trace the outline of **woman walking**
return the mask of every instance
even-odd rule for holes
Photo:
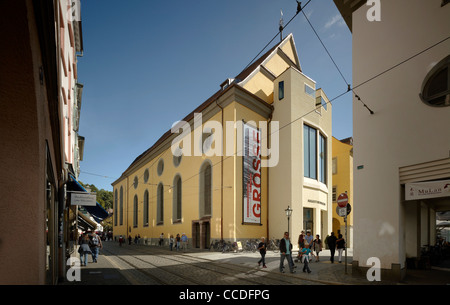
[[[258,266],[260,266],[262,262],[263,266],[263,268],[268,268],[266,267],[265,258],[267,245],[263,236],[261,239],[261,241],[258,246],[258,250],[260,251],[261,258],[258,262]]]
[[[80,242],[80,249],[79,249],[81,264],[83,266],[87,266],[88,260],[88,255],[91,254],[92,254],[89,244],[90,246],[90,239],[88,234],[86,233],[85,233],[82,238]]]
[[[342,253],[345,249],[345,244],[346,244],[344,239],[342,235],[343,234],[339,234],[338,236],[338,240],[336,242],[336,246],[338,251],[338,255],[339,263],[341,263],[342,259]]]
[[[316,235],[316,237],[313,242],[313,249],[316,253],[316,262],[320,261],[319,260],[319,254],[322,250],[322,242],[319,237],[319,235]]]

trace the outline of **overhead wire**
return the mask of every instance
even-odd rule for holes
[[[297,12],[288,22],[283,28],[284,30],[290,22],[301,12],[302,12],[308,22],[325,49],[328,55],[331,59],[338,70],[341,76],[347,85],[348,86],[347,90],[339,94],[325,103],[331,103],[345,95],[351,91],[354,93],[356,98],[363,103],[363,104],[373,115],[373,112],[359,97],[354,90],[372,81],[390,71],[396,68],[420,55],[444,42],[450,38],[450,36],[438,42],[415,54],[402,61],[355,86],[352,88],[350,84],[349,84],[333,58],[307,17],[303,10],[311,1],[310,0],[304,5],[306,6],[301,7],[301,2],[297,1],[298,5]],[[316,107],[310,111],[302,115],[288,123],[278,128],[278,130],[274,132],[270,133],[271,135],[281,130],[299,120],[303,118],[312,112],[316,111]],[[270,44],[279,34],[281,32],[277,32],[277,33],[261,51],[252,60],[246,67],[244,70],[248,68],[254,61]],[[213,167],[221,163],[231,157],[233,157],[242,152],[242,150],[234,153],[211,165]],[[183,180],[182,183],[183,184],[193,178],[200,175],[203,171],[199,171],[199,172]],[[151,165],[150,167],[151,169],[159,159],[158,157]],[[156,195],[148,199],[150,204],[150,199],[154,199],[158,196]],[[170,191],[173,186],[169,188],[169,192]],[[132,183],[130,187],[133,185]]]
[[[248,68],[259,56],[279,35],[281,31],[285,29],[296,17],[312,0],[309,0],[302,8],[301,6],[301,2],[297,1],[297,10],[295,14],[286,24],[287,25],[282,26],[278,32],[275,35],[262,49],[249,63],[244,69],[244,70]]]
[[[362,100],[351,87],[351,85],[346,79],[343,74],[341,70],[336,63],[333,57],[318,34],[316,30],[303,10],[302,9],[302,13],[313,31],[323,47],[333,63],[336,68],[347,86],[347,91],[351,91],[355,94],[355,98],[357,98],[363,105],[363,106],[369,110],[370,114],[374,114],[374,113]]]

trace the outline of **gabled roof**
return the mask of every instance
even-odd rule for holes
[[[280,48],[289,41],[292,41],[293,48],[295,49],[295,45],[292,34],[290,34],[279,43],[278,43],[238,74],[234,79],[235,81],[225,89],[220,89],[204,102],[185,117],[182,121],[188,122],[193,119],[195,113],[200,113],[214,102],[221,96],[231,88],[235,86],[239,86],[239,82],[243,81],[249,77],[254,72],[259,69],[259,67],[278,52],[283,52]],[[168,138],[172,135],[171,129],[170,129],[165,133],[148,149],[138,156],[122,174],[120,178],[113,182],[112,185],[124,178],[126,172],[128,171],[143,158],[154,150]],[[297,51],[294,49],[294,56],[296,57],[294,61],[291,60],[293,65],[301,71],[300,64],[297,55]],[[248,95],[253,93],[247,91]],[[266,102],[262,101],[260,102],[264,103]],[[254,96],[258,99],[260,98]]]

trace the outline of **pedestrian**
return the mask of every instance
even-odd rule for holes
[[[336,247],[338,251],[339,264],[342,260],[342,253],[345,249],[345,244],[346,244],[344,239],[342,235],[343,234],[339,234],[336,243]]]
[[[120,235],[119,238],[119,246],[121,247],[124,241],[124,239],[122,235]]]
[[[310,259],[310,255],[314,255],[311,250],[310,248],[305,246],[302,250],[301,248],[302,257],[302,261],[304,265],[303,269],[303,273],[304,272],[312,273],[311,272],[309,265]]]
[[[331,232],[331,237],[330,235],[327,239],[328,246],[330,250],[330,259],[331,263],[334,263],[334,258],[336,247],[336,243],[337,239],[334,233],[335,232]]]
[[[309,230],[307,230],[306,235],[304,238],[304,247],[311,248],[312,246],[313,236],[311,235],[311,231]]]
[[[298,241],[299,249],[303,249],[304,247],[304,238],[305,234],[304,230],[302,230],[300,235],[299,236]],[[298,260],[301,260],[301,251],[299,251],[298,254]]]
[[[159,241],[159,246],[162,246],[164,241],[164,233],[161,233]]]
[[[258,246],[258,250],[260,251],[261,258],[258,262],[258,266],[260,266],[262,262],[263,266],[263,268],[267,268],[265,261],[265,258],[267,245],[263,236],[261,239],[261,241]]]
[[[316,262],[320,261],[319,260],[319,254],[322,250],[322,242],[319,235],[317,233],[316,237],[313,242],[313,247],[311,248],[315,251],[316,255]]]
[[[176,236],[176,249],[178,252],[180,248],[181,238],[179,234],[179,232]]]
[[[131,245],[132,239],[131,235],[129,235],[128,239],[129,245]]]
[[[86,232],[82,237],[80,241],[80,247],[78,251],[80,254],[81,265],[83,266],[87,266],[88,260],[88,254],[90,254],[92,253],[90,248],[89,245],[90,241],[89,236]]]
[[[293,260],[292,259],[292,244],[289,238],[289,233],[285,232],[283,237],[280,241],[280,254],[281,252],[280,260],[280,264],[279,269],[281,273],[284,273],[284,262],[285,258],[287,259],[289,267],[291,273],[295,273]]]
[[[181,239],[183,250],[183,252],[186,252],[188,244],[188,238],[185,233],[182,233]]]
[[[90,244],[89,244],[92,255],[93,262],[96,263],[97,263],[98,253],[99,255],[99,249],[102,248],[102,243],[100,237],[94,232],[93,232],[90,239]]]
[[[174,242],[174,238],[173,235],[171,235],[169,241],[169,245],[170,251],[172,251]]]

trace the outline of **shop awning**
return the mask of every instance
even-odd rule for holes
[[[95,230],[97,227],[98,226],[85,215],[81,213],[79,213],[78,216],[78,227],[82,228],[85,231],[91,230]]]
[[[97,201],[95,206],[83,206],[84,209],[91,214],[95,221],[99,223],[101,222],[109,216],[108,212],[107,212]],[[68,192],[74,191],[77,192],[87,192],[87,191],[70,173],[69,175],[69,181],[67,184],[67,188]]]

